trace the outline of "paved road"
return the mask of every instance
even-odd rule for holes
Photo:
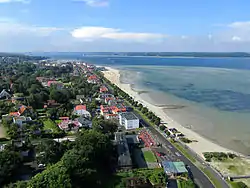
[[[154,136],[158,138],[159,141],[163,144],[163,148],[165,148],[165,153],[168,153],[168,150],[172,151],[170,152],[176,155],[176,158],[182,161],[187,165],[189,166],[193,176],[193,178],[196,184],[201,188],[214,188],[213,184],[210,181],[204,173],[200,170],[188,159],[181,153],[161,134],[154,128],[146,123],[143,119],[139,114],[135,112],[135,113],[141,120],[141,124],[149,129]],[[229,188],[229,187],[226,182],[224,182],[218,174],[214,172],[210,172],[213,173],[216,178],[220,181],[223,188]],[[208,169],[208,170],[212,171],[209,169]]]

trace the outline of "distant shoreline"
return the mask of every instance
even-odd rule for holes
[[[181,58],[179,59],[186,58],[242,58],[247,59],[245,58],[250,58],[250,56],[240,56],[236,57],[228,56],[220,56],[216,57],[212,56],[140,56],[124,55],[86,55],[81,57],[136,57],[134,58],[139,57],[155,58]]]

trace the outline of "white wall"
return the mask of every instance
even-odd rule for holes
[[[128,129],[134,129],[139,128],[139,119],[134,119],[136,120],[125,120],[125,128]]]

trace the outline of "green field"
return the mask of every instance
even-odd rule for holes
[[[156,158],[152,151],[143,151],[144,157],[146,162],[157,162]]]
[[[58,126],[50,119],[45,119],[43,122],[44,126],[44,130],[51,130],[53,132],[58,132],[59,130]]]

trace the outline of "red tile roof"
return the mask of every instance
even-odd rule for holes
[[[20,110],[18,110],[20,114],[23,114],[24,112],[27,108],[27,107],[23,105],[18,109]]]
[[[75,108],[76,112],[78,110],[86,110],[86,105],[77,105]]]
[[[105,86],[101,86],[100,88],[100,92],[107,92],[108,90]]]
[[[20,115],[19,112],[10,112],[9,115],[12,116],[19,116]]]

